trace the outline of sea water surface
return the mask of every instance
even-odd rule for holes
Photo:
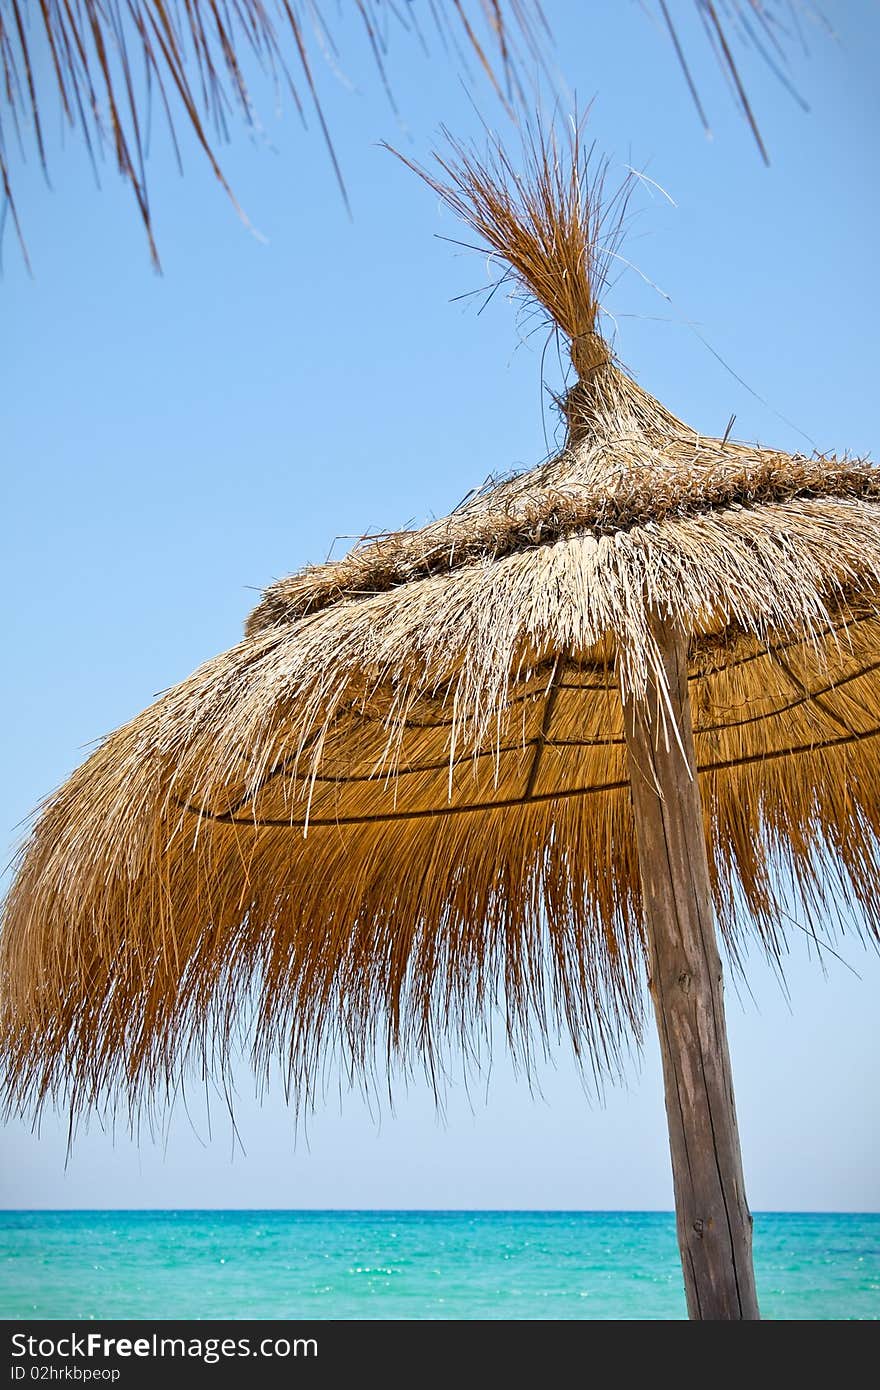
[[[21,1211],[0,1213],[0,1317],[7,1319],[635,1319],[677,1319],[686,1316],[673,1215],[668,1213],[517,1211]],[[876,1319],[880,1313],[880,1214],[760,1214],[755,1215],[755,1261],[762,1314],[775,1319]]]

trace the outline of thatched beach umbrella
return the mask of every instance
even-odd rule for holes
[[[804,458],[697,434],[625,374],[597,329],[597,299],[615,231],[591,202],[576,144],[568,162],[547,142],[533,149],[518,177],[499,151],[484,165],[459,151],[437,185],[567,335],[578,379],[563,401],[568,436],[558,457],[477,492],[449,516],[417,530],[367,539],[346,557],[273,584],[248,621],[245,637],[108,738],[43,808],[8,900],[2,939],[2,1045],[9,1105],[22,1110],[53,1099],[77,1112],[124,1092],[134,1106],[173,1090],[188,1066],[221,1070],[242,1033],[262,1069],[279,1056],[296,1097],[308,1099],[325,1059],[337,1050],[357,1072],[383,1057],[435,1061],[443,1039],[471,1047],[497,1005],[514,1049],[564,1029],[587,1064],[614,1069],[622,1041],[639,1034],[645,973],[660,1034],[682,1262],[691,1317],[757,1318],[751,1244],[728,1053],[716,928],[733,958],[748,930],[774,954],[795,903],[875,935],[880,927],[880,472],[859,461]]]

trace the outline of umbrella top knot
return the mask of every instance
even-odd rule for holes
[[[615,191],[606,190],[607,165],[581,143],[582,122],[576,122],[560,142],[554,130],[524,131],[521,166],[516,168],[497,137],[490,135],[485,153],[481,154],[448,136],[448,153],[434,155],[440,172],[430,172],[395,151],[405,164],[419,174],[455,215],[477,234],[493,265],[502,269],[500,277],[530,309],[537,305],[569,342],[572,360],[581,379],[611,360],[611,352],[596,328],[601,298],[625,228],[628,201],[636,179],[630,171]]]
[[[572,362],[580,380],[586,380],[596,369],[611,364],[611,351],[604,339],[594,331],[573,336],[571,343],[570,352]]]

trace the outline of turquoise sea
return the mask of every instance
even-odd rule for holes
[[[685,1315],[673,1215],[664,1213],[389,1211],[73,1211],[0,1213],[0,1317],[7,1319],[617,1319],[678,1319]],[[755,1218],[755,1256],[763,1316],[778,1319],[876,1319],[880,1313],[880,1214],[757,1214]]]

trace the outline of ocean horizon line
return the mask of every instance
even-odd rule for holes
[[[336,1207],[314,1206],[293,1207],[279,1206],[146,1206],[0,1206],[0,1214],[80,1214],[84,1215],[170,1213],[185,1215],[229,1213],[263,1215],[275,1213],[342,1216],[347,1215],[442,1215],[446,1214],[490,1216],[494,1214],[527,1216],[544,1215],[575,1216],[581,1215],[675,1216],[674,1208],[646,1207],[542,1207],[520,1206],[498,1207],[442,1206],[344,1206]],[[880,1209],[834,1208],[769,1208],[751,1207],[752,1215],[785,1216],[854,1216],[861,1217],[880,1216]]]

